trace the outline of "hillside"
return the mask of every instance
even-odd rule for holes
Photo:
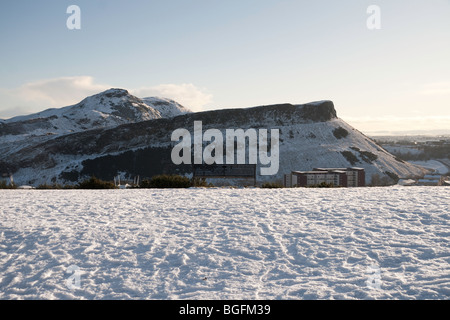
[[[300,105],[284,104],[236,109],[228,109],[194,113],[183,113],[171,118],[161,118],[156,115],[162,111],[151,108],[146,115],[155,119],[131,122],[111,127],[107,126],[57,136],[39,143],[18,148],[0,159],[0,171],[12,172],[16,181],[21,184],[62,183],[74,183],[83,178],[92,175],[109,180],[118,174],[131,179],[138,175],[143,178],[162,173],[192,174],[192,167],[188,165],[174,166],[171,160],[171,151],[175,143],[171,141],[171,133],[178,128],[185,128],[192,133],[194,121],[202,121],[204,131],[211,128],[217,129],[224,133],[226,129],[261,129],[280,129],[279,164],[278,174],[274,176],[265,176],[257,175],[257,184],[269,181],[281,182],[284,174],[294,170],[310,170],[315,167],[343,167],[358,166],[366,169],[366,182],[370,183],[372,174],[406,177],[417,176],[423,174],[423,168],[408,163],[396,158],[370,139],[338,117],[332,101],[321,101]],[[232,185],[234,181],[224,181]]]
[[[0,137],[3,139],[8,136],[13,140],[24,139],[29,136],[54,135],[58,135],[72,133],[97,128],[113,127],[122,124],[154,119],[161,118],[161,113],[150,105],[145,103],[140,99],[129,94],[128,91],[121,89],[111,89],[101,93],[88,97],[77,104],[59,109],[50,109],[37,113],[25,116],[15,117],[4,121],[0,128]]]
[[[148,120],[173,117],[173,116],[191,112],[191,111],[172,100],[162,98],[152,97],[141,99],[130,94],[127,90],[114,88],[86,98],[74,105],[61,108],[48,109],[44,111],[24,116],[20,116],[0,121],[0,151],[3,158],[25,147],[30,147],[61,136],[101,128],[112,128],[119,125],[139,122]]]

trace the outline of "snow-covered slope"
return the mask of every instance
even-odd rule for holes
[[[175,116],[182,115],[187,113],[191,113],[192,111],[186,108],[175,101],[170,99],[157,97],[148,97],[141,100],[150,107],[159,112],[162,118],[170,118]]]
[[[450,225],[448,190],[442,187],[387,187],[383,188],[318,189],[224,189],[71,191],[0,190],[2,205],[0,224],[0,299],[217,299],[221,300],[274,299],[437,299],[448,300],[450,296]]]

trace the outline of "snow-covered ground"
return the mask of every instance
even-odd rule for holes
[[[447,174],[450,170],[445,164],[437,160],[430,160],[426,161],[407,161],[410,163],[414,164],[419,165],[425,168],[434,170],[436,174]]]
[[[449,189],[444,187],[395,187],[380,188],[324,189],[240,189],[126,190],[90,191],[72,190],[0,190],[0,299],[374,299],[450,299],[450,204]]]

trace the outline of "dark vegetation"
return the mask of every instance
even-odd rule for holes
[[[436,159],[441,159],[450,158],[450,144],[445,145],[427,146],[421,146],[417,148],[423,152],[417,154],[408,152],[406,153],[400,153],[390,152],[398,158],[405,161],[426,161]]]
[[[95,175],[101,179],[108,180],[117,175],[117,172],[126,172],[132,176],[152,177],[161,174],[177,174],[181,175],[192,171],[191,166],[186,165],[174,166],[171,160],[171,148],[147,148],[134,151],[129,151],[116,155],[109,155],[93,159],[82,161],[83,168],[79,176],[88,176]],[[69,171],[62,174],[60,178],[71,178],[71,181],[77,181],[79,178],[77,172]]]
[[[322,182],[319,184],[308,186],[308,188],[332,188],[336,187],[335,185],[331,183]]]
[[[345,157],[347,161],[353,165],[354,165],[359,162],[359,159],[350,151],[342,151],[341,154]]]
[[[92,177],[88,179],[83,181],[76,186],[77,189],[115,189],[117,188],[113,182],[105,181],[99,179],[93,176]]]
[[[46,184],[42,184],[35,188],[38,189],[42,190],[57,189],[74,189],[78,187],[75,185],[64,185],[53,183],[55,184],[48,184],[44,183]]]
[[[186,177],[178,175],[158,175],[153,177],[149,180],[144,180],[140,185],[141,188],[188,188],[192,186],[191,180]]]
[[[376,160],[379,159],[377,155],[371,152],[367,151],[363,151],[356,147],[351,147],[351,149],[357,152],[358,152],[360,158],[365,162],[371,164]],[[349,151],[342,151],[341,153],[351,165],[355,165],[359,162],[361,162],[358,158],[353,152]]]
[[[339,127],[333,130],[333,134],[337,139],[341,139],[347,137],[348,135],[348,131],[345,129],[341,127]]]
[[[284,188],[284,186],[278,183],[274,183],[273,181],[273,183],[267,182],[268,183],[263,183],[261,186],[261,188],[267,188],[271,189],[276,188]]]
[[[372,164],[373,162],[374,161],[378,159],[378,156],[374,154],[371,152],[367,151],[363,151],[356,147],[352,147],[350,148],[358,152],[362,160],[368,163]]]
[[[8,182],[4,180],[0,180],[0,189],[16,189],[16,186],[12,183],[8,183]]]
[[[375,142],[381,146],[394,146],[407,147],[415,150],[417,152],[400,152],[390,151],[390,153],[394,155],[398,161],[424,161],[450,158],[450,138],[446,137],[441,137],[431,137],[428,139],[424,139],[420,137],[401,140],[375,140]]]

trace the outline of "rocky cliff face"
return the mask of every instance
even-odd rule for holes
[[[118,174],[131,179],[138,174],[142,178],[162,173],[192,174],[192,166],[188,165],[175,166],[171,160],[171,151],[176,143],[170,139],[174,130],[184,128],[193,134],[195,121],[201,121],[203,130],[216,129],[225,134],[226,129],[279,129],[279,169],[277,175],[265,176],[257,174],[257,184],[268,181],[281,182],[284,174],[294,170],[310,170],[315,167],[345,167],[356,166],[365,168],[368,184],[372,174],[386,175],[392,173],[401,177],[414,176],[422,174],[421,168],[399,160],[383,149],[370,139],[337,117],[336,111],[331,101],[323,101],[301,105],[284,104],[238,109],[228,109],[196,113],[191,113],[173,102],[160,100],[159,110],[153,101],[144,98],[145,106],[134,100],[129,104],[137,109],[140,118],[126,110],[116,99],[120,101],[127,93],[115,90],[102,95],[114,100],[114,106],[109,106],[118,117],[133,119],[128,123],[99,127],[67,134],[61,134],[33,144],[22,145],[0,158],[0,172],[5,171],[12,172],[16,181],[22,184],[61,183],[73,183],[91,175],[110,180]],[[170,102],[175,107],[170,110],[165,109]],[[171,117],[162,119],[161,113]],[[262,165],[257,164],[257,173]]]

